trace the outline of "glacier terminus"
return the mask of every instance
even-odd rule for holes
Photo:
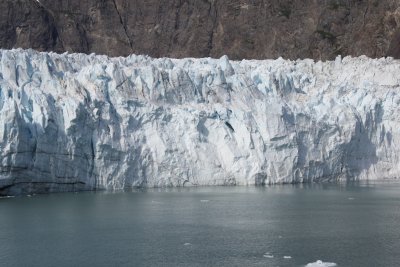
[[[193,186],[204,185],[259,185],[283,183],[393,179],[400,177],[399,157],[400,153],[400,61],[390,58],[372,59],[365,57],[337,57],[335,61],[317,62],[308,59],[292,61],[283,59],[230,61],[226,56],[219,59],[204,58],[169,59],[135,55],[113,58],[98,55],[42,53],[31,50],[0,50],[0,195],[141,187]]]

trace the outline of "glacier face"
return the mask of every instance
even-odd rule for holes
[[[396,178],[400,176],[399,159],[399,145],[400,61],[390,59],[346,58],[328,62],[315,62],[311,60],[288,61],[283,59],[258,61],[254,60],[230,61],[226,56],[219,59],[153,59],[149,57],[132,55],[126,58],[112,58],[94,55],[41,53],[30,50],[0,50],[0,194],[10,194],[101,189],[119,189],[140,186],[149,187],[211,185],[243,185],[343,180],[358,180]]]

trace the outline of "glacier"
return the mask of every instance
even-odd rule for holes
[[[399,89],[400,61],[390,58],[372,59],[365,57],[337,57],[335,61],[317,62],[310,60],[253,60],[231,61],[225,56],[221,58],[184,59],[154,58],[138,55],[113,58],[99,55],[42,53],[31,50],[0,50],[0,195],[143,187],[195,186],[202,185],[260,185],[290,183],[395,179],[400,175],[399,159],[400,121],[399,113],[400,93]]]

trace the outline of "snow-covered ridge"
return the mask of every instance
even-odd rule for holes
[[[0,193],[6,194],[103,188],[114,189],[137,186],[244,185],[358,179],[379,179],[399,177],[400,136],[399,97],[400,62],[391,58],[374,60],[365,57],[337,59],[332,62],[315,62],[311,60],[286,61],[282,59],[259,61],[229,61],[226,56],[219,59],[154,59],[144,56],[132,56],[125,58],[111,58],[93,55],[41,53],[30,50],[0,50]]]

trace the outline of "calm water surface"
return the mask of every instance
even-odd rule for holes
[[[219,187],[166,190],[152,190],[141,192],[58,194],[5,199],[0,199],[0,266],[301,266],[319,260],[336,263],[340,266],[400,266],[400,183],[380,184],[288,186],[258,187]],[[275,256],[269,259],[266,254]]]

